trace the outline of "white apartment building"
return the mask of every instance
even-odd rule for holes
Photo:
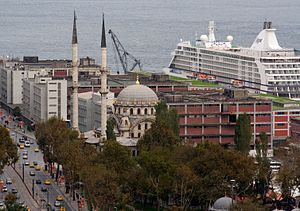
[[[31,79],[40,74],[45,75],[44,71],[40,70],[28,70],[30,69],[24,70],[24,68],[19,68],[19,66],[15,66],[14,63],[7,63],[5,66],[0,68],[0,86],[1,100],[6,103],[8,104],[12,104],[17,105],[22,104],[22,88],[23,80],[27,79]]]
[[[28,79],[24,80],[23,93],[23,114],[34,121],[37,122],[46,120],[53,116],[56,116],[65,120],[67,119],[67,80],[54,80],[50,77],[44,76],[38,76],[33,79]]]
[[[81,132],[85,132],[96,128],[100,128],[101,124],[101,94],[98,92],[94,92],[90,91],[92,92],[87,92],[78,94],[78,120],[79,128]],[[108,113],[112,111],[112,109],[114,98],[114,93],[110,92],[109,91],[108,95],[108,99],[107,103],[108,109],[107,108]],[[72,103],[71,106],[73,106]]]

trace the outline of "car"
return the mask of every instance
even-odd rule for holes
[[[20,138],[19,139],[19,143],[24,143],[25,142],[24,139]]]
[[[39,164],[38,163],[37,161],[33,161],[33,165],[35,166]]]
[[[27,155],[23,155],[23,159],[28,159],[28,156]]]
[[[8,191],[7,186],[3,186],[2,188],[2,192],[7,192]]]
[[[29,166],[31,164],[29,162],[25,162],[24,164],[25,166]]]
[[[23,135],[22,138],[23,139],[26,141],[27,141],[27,136]]]
[[[32,168],[34,168],[34,164],[32,163],[30,163],[29,167]]]
[[[40,149],[36,148],[35,147],[34,152],[39,152],[39,150]]]
[[[24,150],[22,154],[24,155],[28,155],[28,151],[26,150]]]
[[[32,140],[30,140],[30,144],[34,144],[34,141]]]
[[[55,207],[60,207],[61,206],[61,202],[56,200],[54,204]]]
[[[47,178],[44,182],[45,185],[51,185],[51,181],[48,179]]]
[[[0,201],[0,210],[6,210],[6,206],[4,202],[2,201]]]
[[[30,176],[35,176],[35,172],[34,171],[30,171],[29,175],[30,173]]]
[[[64,199],[65,198],[61,195],[59,195],[56,197],[56,201],[63,201]]]
[[[12,184],[12,180],[9,178],[6,179],[6,184]]]
[[[16,188],[12,188],[12,193],[14,194],[18,193],[17,189]]]
[[[41,168],[38,164],[36,167],[35,165],[35,170],[38,171],[42,170],[41,169]]]
[[[46,187],[42,186],[41,189],[42,192],[47,192],[48,190]]]
[[[22,149],[24,149],[26,147],[22,144],[20,144],[19,148]]]
[[[30,142],[29,141],[25,141],[25,147],[30,147]]]
[[[37,179],[36,182],[36,184],[41,184],[41,180],[39,179]]]

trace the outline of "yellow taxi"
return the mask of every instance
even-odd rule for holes
[[[35,170],[38,171],[42,170],[41,169],[41,167],[37,165],[36,167],[35,165]]]
[[[40,149],[36,148],[35,147],[34,152],[39,152],[39,150]]]
[[[33,163],[30,163],[29,167],[32,168],[34,168],[35,167]]]
[[[20,149],[24,149],[25,146],[22,144],[18,147],[20,147]]]
[[[56,198],[57,201],[63,201],[64,199],[65,198],[61,195],[58,195]]]
[[[28,159],[28,156],[27,155],[23,155],[23,159]]]
[[[45,185],[51,185],[51,181],[48,179],[47,178],[44,182]]]

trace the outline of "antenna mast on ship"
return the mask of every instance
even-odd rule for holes
[[[215,42],[216,41],[214,33],[215,29],[215,25],[214,21],[209,21],[208,32],[209,32],[208,41],[211,42]]]

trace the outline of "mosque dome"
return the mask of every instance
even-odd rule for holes
[[[138,84],[134,84],[136,85],[131,85],[123,89],[119,94],[116,100],[115,104],[124,105],[149,105],[153,106],[157,103],[158,99],[158,98],[154,91],[148,87],[144,85]]]
[[[213,207],[209,210],[214,211],[229,211],[231,206],[234,201],[233,202],[232,198],[228,197],[224,196],[226,197],[222,197],[218,199],[217,199],[213,205]]]

